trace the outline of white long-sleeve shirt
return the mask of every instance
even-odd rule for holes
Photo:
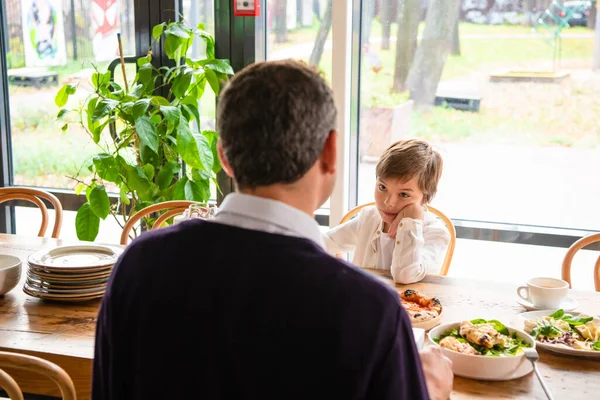
[[[383,222],[376,207],[368,207],[360,211],[357,217],[328,231],[323,236],[326,249],[330,254],[355,252],[352,261],[355,265],[366,268],[381,269],[389,270],[395,282],[405,284],[421,281],[427,273],[436,273],[442,264],[450,238],[450,234],[444,224],[433,214],[425,211],[423,220],[404,218],[399,225],[396,238],[392,239],[382,230]]]

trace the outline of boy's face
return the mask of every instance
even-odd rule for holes
[[[418,184],[418,178],[416,177],[407,181],[394,178],[385,178],[387,179],[378,178],[375,189],[375,201],[379,212],[384,222],[388,224],[392,222],[401,210],[407,206],[416,203],[422,206],[424,195]]]

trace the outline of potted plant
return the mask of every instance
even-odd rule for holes
[[[233,71],[228,61],[215,58],[213,37],[204,30],[203,24],[191,28],[185,21],[158,24],[152,30],[154,40],[161,41],[166,55],[173,65],[158,68],[152,66],[152,53],[137,60],[137,73],[130,85],[126,79],[123,86],[112,81],[110,72],[96,71],[92,77],[93,92],[73,109],[61,109],[57,118],[77,120],[99,149],[81,169],[90,171],[87,177],[79,173],[73,178],[77,180],[76,193],[85,192],[86,202],[79,208],[76,218],[76,232],[80,240],[94,241],[98,233],[100,220],[112,215],[122,227],[134,212],[154,203],[171,200],[191,200],[205,203],[210,197],[210,182],[216,182],[216,174],[221,168],[216,152],[217,132],[201,129],[198,104],[204,93],[207,83],[215,94],[219,93],[221,83],[229,78]],[[55,101],[60,109],[77,90],[75,85],[67,84],[58,91]],[[188,54],[195,40],[204,41],[206,55],[201,59],[191,59]],[[107,185],[119,192],[118,199],[111,204],[107,190]],[[168,88],[166,95],[163,88]]]
[[[413,100],[409,100],[409,92],[407,91],[400,93],[384,93],[364,91],[362,95],[367,98],[362,103],[360,114],[360,157],[361,161],[378,160],[381,155],[390,145],[406,136],[409,130],[411,117],[413,106]]]

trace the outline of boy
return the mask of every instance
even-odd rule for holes
[[[441,155],[426,141],[415,139],[397,141],[383,153],[376,167],[375,207],[368,207],[362,210],[357,217],[328,231],[323,237],[328,251],[332,253],[345,253],[354,251],[353,263],[361,267],[389,270],[397,283],[406,284],[421,281],[427,273],[437,271],[441,265],[449,242],[450,236],[445,225],[426,209],[425,205],[430,203],[436,193],[443,166]]]

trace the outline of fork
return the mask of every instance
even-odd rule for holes
[[[531,348],[522,348],[524,352],[525,356],[532,364],[536,375],[548,399],[549,400],[554,400],[539,371],[536,363],[539,359],[538,353],[535,349]]]

